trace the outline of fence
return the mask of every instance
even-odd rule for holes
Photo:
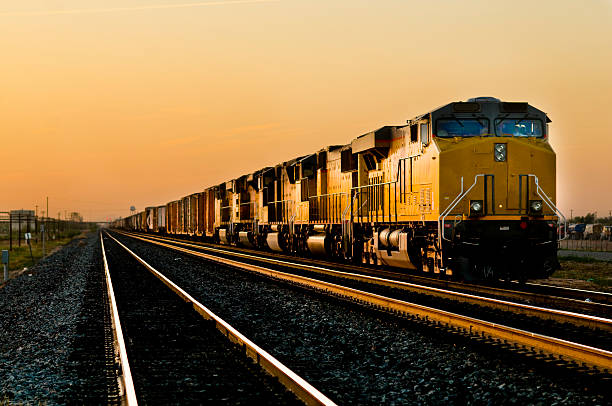
[[[33,240],[38,241],[43,227],[50,238],[57,238],[85,230],[89,227],[89,223],[80,222],[76,221],[62,220],[46,217],[40,217],[35,215],[29,214],[6,212],[0,212],[0,240],[4,240],[8,242],[9,251],[15,246],[19,247],[23,244],[26,244],[25,237],[25,233],[30,233]]]
[[[606,240],[573,240],[569,239],[567,240],[560,241],[560,248],[569,250],[592,251],[612,251],[612,241]]]

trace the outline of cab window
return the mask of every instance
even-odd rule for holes
[[[423,145],[427,145],[429,142],[428,128],[428,124],[426,123],[422,123],[424,124],[420,124],[420,129],[421,141]]]
[[[436,123],[436,137],[461,137],[484,136],[489,135],[489,122],[487,118],[471,119],[465,119],[452,118],[448,119],[439,119]]]
[[[496,136],[517,137],[543,137],[543,132],[542,123],[540,120],[524,119],[496,119],[495,124]]]

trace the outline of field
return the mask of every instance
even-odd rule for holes
[[[40,238],[34,239],[34,233],[31,245],[31,253],[28,245],[22,238],[21,247],[18,247],[18,241],[13,237],[13,248],[9,255],[9,277],[12,278],[23,272],[25,268],[29,268],[43,257],[42,248],[42,242]],[[45,255],[48,255],[55,250],[66,244],[76,237],[85,232],[80,230],[71,230],[56,236],[50,236],[45,243]],[[0,250],[9,250],[9,239],[0,239]],[[1,273],[0,275],[0,282],[3,281]],[[0,273],[4,271],[0,266]]]
[[[598,260],[590,258],[568,256],[559,258],[561,266],[561,269],[557,271],[547,280],[536,280],[539,282],[559,286],[564,286],[579,289],[596,290],[601,291],[612,292],[612,262]]]

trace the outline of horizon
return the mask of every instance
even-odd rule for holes
[[[0,97],[3,141],[1,211],[42,208],[48,195],[50,213],[80,212],[85,221],[102,221],[130,215],[129,207],[158,206],[255,170],[313,152],[330,144],[345,144],[360,135],[385,125],[395,125],[446,103],[487,95],[507,101],[524,101],[547,113],[551,120],[549,140],[557,154],[557,204],[568,219],[592,212],[607,216],[612,208],[612,188],[606,175],[612,171],[612,126],[605,108],[612,104],[612,0],[595,0],[585,3],[558,1],[495,3],[451,0],[427,3],[390,0],[373,3],[366,1],[231,0],[210,2],[125,0],[59,1],[30,0],[0,7],[0,40],[5,58],[1,76],[3,93]]]

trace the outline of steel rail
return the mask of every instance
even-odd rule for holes
[[[549,285],[544,283],[539,283],[527,282],[525,285],[535,290],[557,291],[561,291],[569,297],[576,298],[588,298],[589,300],[593,300],[599,303],[608,304],[612,304],[612,293],[607,292],[593,291],[575,288],[563,287],[553,285]]]
[[[100,232],[100,239],[104,266],[107,290],[111,315],[111,322],[114,339],[115,349],[115,357],[119,356],[119,362],[121,366],[122,374],[120,378],[120,396],[124,398],[124,403],[130,406],[135,406],[138,404],[132,377],[130,368],[124,339],[118,312],[111,279],[103,241],[103,234]]]
[[[343,263],[331,262],[320,259],[297,257],[284,254],[210,243],[190,241],[176,237],[145,234],[136,232],[115,230],[129,235],[140,236],[144,235],[150,238],[181,243],[188,242],[203,249],[220,247],[231,252],[248,252],[264,257],[276,257],[298,262],[308,262],[367,274],[382,275],[399,280],[420,281],[448,289],[463,291],[469,291],[496,296],[502,296],[514,299],[525,300],[533,303],[552,304],[560,300],[565,301],[571,307],[581,308],[579,310],[595,313],[602,310],[612,313],[612,293],[593,291],[527,282],[523,287],[528,290],[505,289],[484,284],[472,284],[452,281],[445,279],[433,278],[426,275],[419,275],[395,272],[382,268],[375,268]],[[513,282],[514,285],[520,288],[518,282]]]
[[[535,333],[445,311],[339,285],[310,278],[274,270],[257,265],[249,264],[160,242],[150,241],[152,243],[170,248],[176,251],[199,257],[232,267],[249,271],[273,278],[304,286],[350,299],[380,309],[395,313],[413,316],[423,320],[440,324],[455,330],[459,329],[469,334],[514,344],[526,349],[548,354],[565,361],[571,361],[583,365],[587,365],[609,373],[612,362],[612,352],[601,349]]]
[[[111,235],[107,233],[107,235],[115,241],[169,288],[186,302],[191,304],[194,309],[205,319],[214,321],[217,329],[227,337],[232,342],[241,346],[245,349],[245,354],[258,364],[269,374],[277,378],[286,388],[292,392],[307,405],[326,405],[331,406],[336,404],[294,372],[234,328],[218,316],[157,270],[119,241]]]
[[[269,258],[264,258],[254,255],[201,246],[185,242],[175,242],[175,244],[193,247],[211,252],[220,253],[242,258],[275,264],[346,279],[414,292],[477,305],[539,318],[594,329],[599,329],[603,331],[612,332],[612,319],[555,309],[546,308],[476,295],[406,282],[347,272],[311,265],[301,264]],[[131,235],[132,237],[157,244],[173,247],[156,240],[163,240],[163,239]]]

